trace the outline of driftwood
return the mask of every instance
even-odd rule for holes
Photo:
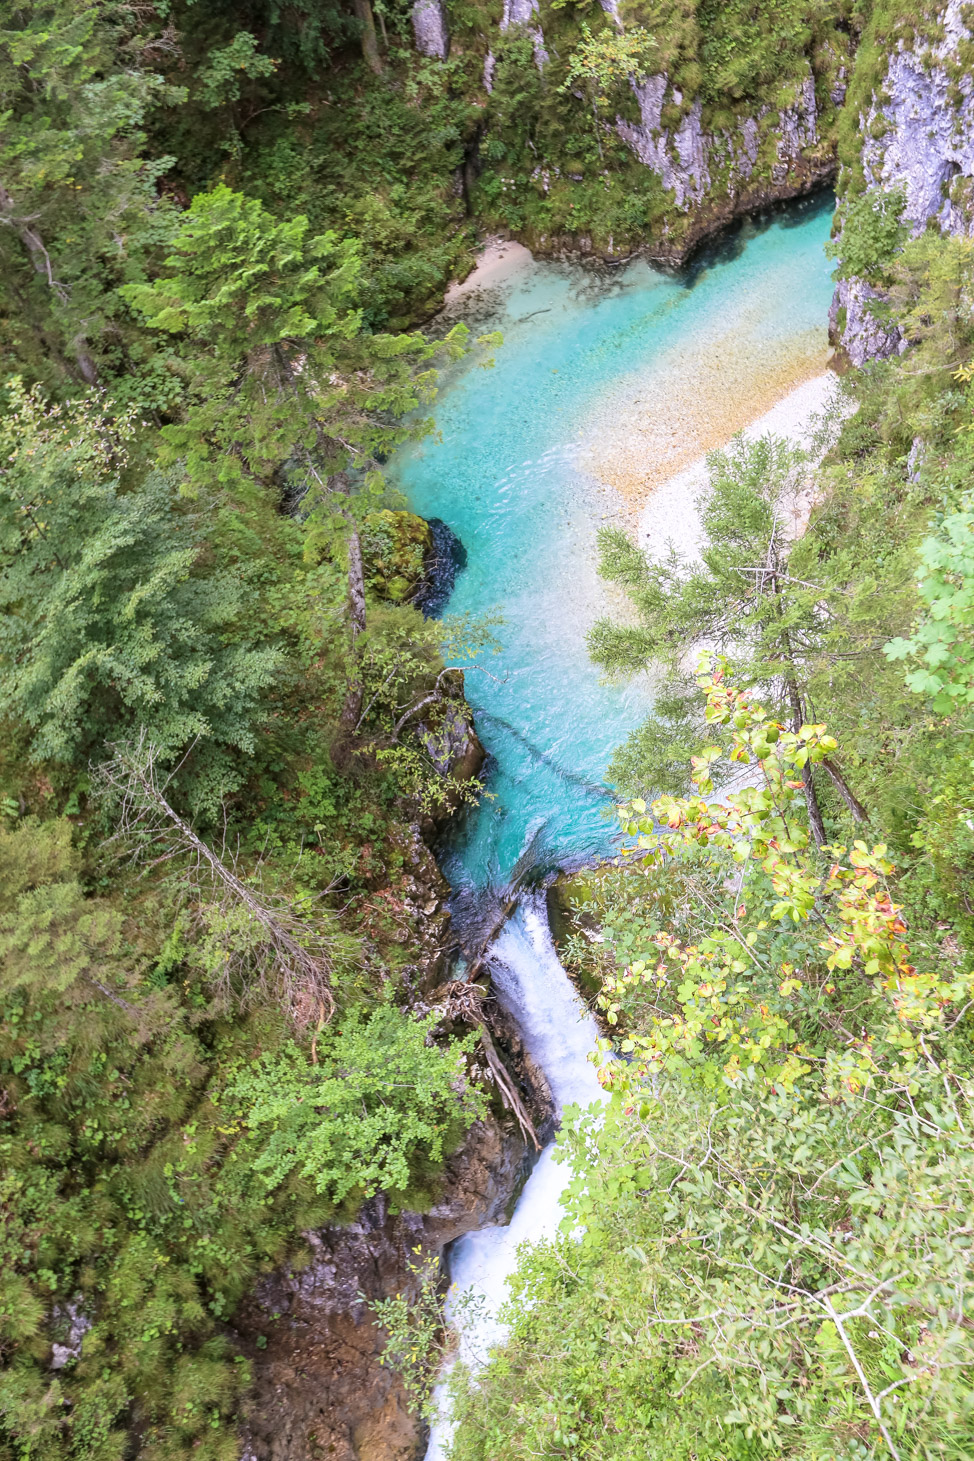
[[[447,987],[446,1014],[450,1019],[477,1027],[487,1063],[504,1106],[514,1115],[526,1140],[532,1143],[536,1151],[541,1151],[541,1145],[529,1113],[494,1043],[483,1007],[484,992],[478,985],[462,981],[453,981]]]

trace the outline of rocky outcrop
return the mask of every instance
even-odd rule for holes
[[[677,209],[698,204],[712,185],[708,168],[708,140],[701,127],[702,105],[696,101],[673,135],[662,126],[662,112],[669,82],[664,74],[631,83],[640,111],[641,123],[633,125],[618,117],[616,125],[617,132],[632,148],[639,160],[659,175],[665,189],[674,191]],[[675,91],[672,98],[678,106],[683,101],[682,93]]]
[[[361,530],[361,540],[367,586],[379,597],[397,603],[409,601],[425,586],[428,560],[433,551],[433,538],[431,529],[424,519],[410,512],[381,509],[367,514]]]
[[[540,71],[547,62],[548,56],[545,48],[543,33],[537,19],[539,12],[539,0],[504,0],[500,29],[505,31],[512,27],[524,26],[532,39],[535,63]]]
[[[503,1221],[522,1171],[524,1147],[512,1130],[490,1117],[472,1128],[463,1147],[448,1161],[443,1184],[445,1196],[425,1213],[390,1213],[382,1196],[367,1202],[354,1223],[307,1234],[308,1262],[281,1270],[265,1279],[234,1319],[235,1332],[254,1370],[254,1384],[243,1425],[246,1461],[411,1461],[423,1453],[423,1426],[409,1410],[400,1379],[380,1362],[385,1340],[369,1311],[368,1301],[410,1291],[415,1282],[413,1269],[426,1254],[439,1258],[447,1244],[468,1230]]]
[[[968,49],[974,37],[964,21],[965,0],[946,0],[939,13],[936,39],[926,39],[918,30],[910,44],[901,40],[891,56],[883,82],[860,111],[861,155],[866,189],[902,189],[905,199],[903,218],[915,235],[923,231],[933,219],[944,232],[965,235],[974,234],[974,82]],[[878,323],[867,307],[877,292],[857,278],[840,282],[832,310],[833,341],[842,346],[853,365],[894,353],[899,347],[901,338]]]
[[[848,363],[858,368],[871,359],[885,358],[897,352],[902,343],[900,334],[895,328],[887,329],[870,307],[882,298],[882,293],[861,279],[853,278],[840,280],[837,285],[829,313],[829,339],[834,344],[840,345]]]
[[[421,54],[445,60],[449,51],[449,34],[446,7],[442,0],[415,0],[412,12],[412,22],[416,47]]]
[[[917,234],[934,218],[945,233],[970,234],[974,231],[974,83],[969,56],[962,51],[974,38],[961,16],[971,8],[961,0],[947,0],[940,18],[944,36],[933,44],[924,44],[919,35],[909,50],[902,44],[892,56],[879,96],[874,94],[868,113],[862,118],[862,161],[868,188],[902,188],[906,197],[904,218]]]
[[[450,700],[443,705],[434,723],[421,723],[419,732],[431,761],[440,774],[461,782],[469,781],[477,776],[485,760],[485,753],[474,727],[473,717],[466,702]]]
[[[697,208],[718,191],[732,198],[753,179],[762,149],[766,152],[769,182],[780,187],[794,172],[796,183],[804,182],[808,171],[807,151],[816,145],[818,138],[814,76],[809,71],[792,104],[775,114],[765,107],[755,116],[743,118],[736,131],[707,132],[703,124],[702,102],[695,100],[674,129],[663,125],[664,107],[684,108],[684,95],[662,74],[630,82],[639,108],[640,120],[637,124],[617,116],[616,130],[643,163],[659,176],[665,190],[673,192],[676,210],[686,212]]]

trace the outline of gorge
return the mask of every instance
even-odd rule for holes
[[[558,1108],[601,1097],[591,1060],[596,1032],[557,958],[547,926],[543,886],[556,874],[612,854],[611,795],[604,780],[611,753],[645,717],[652,702],[651,683],[612,688],[582,651],[587,633],[604,609],[605,586],[597,576],[596,530],[606,520],[634,523],[661,556],[671,535],[682,542],[696,512],[691,488],[678,503],[679,523],[653,517],[659,485],[808,380],[820,379],[828,357],[827,314],[833,286],[824,250],[831,223],[833,199],[827,194],[737,226],[704,250],[687,273],[666,276],[639,262],[608,277],[515,255],[514,267],[456,302],[476,310],[477,328],[500,328],[505,341],[499,365],[489,373],[466,366],[444,386],[437,413],[443,440],[415,445],[397,464],[396,479],[416,513],[444,520],[465,545],[467,561],[443,613],[498,617],[499,650],[467,673],[467,693],[489,760],[484,799],[451,829],[439,857],[453,889],[454,920],[478,928],[507,897],[512,873],[534,888],[484,956],[493,991],[520,1028],[526,1046],[547,1078]],[[564,1170],[553,1166],[549,1146],[528,1181],[508,1227],[492,1227],[457,1241],[448,1262],[454,1290],[485,1296],[487,1317],[461,1345],[484,1355],[518,1245],[556,1230]],[[444,1455],[436,1435],[427,1456]]]
[[[974,1450],[973,836],[970,750],[974,679],[974,7],[958,0],[215,0],[0,2],[0,1461],[668,1461],[967,1461]]]

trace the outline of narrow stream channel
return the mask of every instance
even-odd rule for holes
[[[607,277],[574,267],[527,261],[487,292],[469,296],[478,327],[501,328],[505,339],[491,371],[467,363],[447,382],[436,411],[440,435],[406,451],[397,465],[398,482],[417,514],[445,521],[468,553],[445,613],[502,616],[495,632],[502,647],[467,674],[467,693],[487,752],[489,796],[458,822],[441,857],[461,927],[492,902],[527,861],[542,875],[610,855],[615,844],[604,779],[611,752],[647,714],[652,690],[647,678],[622,687],[604,685],[586,653],[585,634],[598,616],[619,605],[596,573],[596,533],[604,522],[622,522],[646,533],[654,488],[825,368],[831,280],[823,249],[831,223],[832,200],[828,195],[736,228],[679,275],[657,273],[640,261]],[[599,1099],[600,1089],[589,1057],[596,1030],[557,959],[541,893],[528,891],[489,951],[494,990],[517,1019],[527,1047],[545,1070],[559,1109]],[[484,1296],[484,1319],[465,1332],[461,1354],[476,1366],[502,1333],[495,1317],[520,1245],[557,1229],[566,1172],[553,1162],[551,1146],[541,1155],[508,1225],[469,1234],[453,1246],[449,1272],[457,1290],[473,1289]],[[450,1426],[434,1425],[426,1461],[445,1456]]]

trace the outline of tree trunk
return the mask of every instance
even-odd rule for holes
[[[352,0],[354,11],[361,27],[361,41],[363,56],[368,66],[377,75],[383,74],[383,67],[378,48],[375,25],[370,0]]]
[[[356,641],[366,628],[366,604],[363,557],[359,529],[349,505],[341,511],[348,528],[347,552],[348,560],[348,606],[352,661],[347,692],[340,719],[341,730],[348,735],[353,734],[361,715],[364,689],[355,658]],[[332,488],[348,501],[351,493],[347,475],[340,471],[331,480]]]
[[[366,607],[363,554],[358,526],[348,513],[345,520],[349,525],[349,536],[347,545],[348,565],[348,588],[349,616],[353,641],[366,629]]]
[[[822,847],[827,841],[824,825],[814,785],[811,762],[807,760],[802,770],[802,779],[811,832],[817,846]],[[800,731],[804,718],[800,695],[795,681],[789,677],[787,681],[788,694],[793,716],[793,727],[796,734]]]
[[[835,763],[827,758],[820,763],[831,779],[837,790],[857,822],[864,822],[868,820],[868,815],[865,809],[853,792]]]
[[[51,290],[63,304],[68,302],[68,291],[54,277],[50,256],[39,231],[31,226],[32,220],[18,217],[14,205],[14,199],[0,183],[0,221],[13,229],[27,253],[36,272],[44,278]],[[98,381],[97,368],[83,341],[75,340],[72,347],[79,371],[86,384],[93,385]]]
[[[790,672],[786,677],[786,686],[792,714],[795,734],[799,733],[805,718],[798,686],[793,673],[794,660],[789,632],[784,625],[777,551],[773,539],[769,547],[769,568],[772,574],[773,590],[778,620],[781,627],[781,642]],[[811,833],[817,847],[822,847],[827,840],[822,816],[815,789],[811,762],[807,760],[802,770],[802,780]]]

